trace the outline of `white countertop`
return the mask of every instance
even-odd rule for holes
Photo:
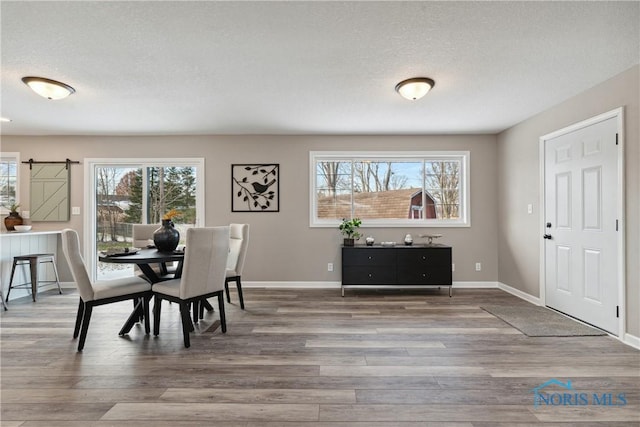
[[[0,234],[1,237],[12,237],[21,236],[23,237],[37,235],[60,234],[62,230],[50,230],[46,231],[40,230],[33,230],[26,232],[9,231],[3,230]]]

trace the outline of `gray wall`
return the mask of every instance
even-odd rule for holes
[[[239,222],[251,224],[251,241],[244,276],[245,281],[284,281],[291,282],[340,281],[339,246],[342,238],[337,228],[309,228],[309,150],[469,150],[471,154],[471,227],[434,229],[412,228],[363,228],[364,235],[373,235],[377,241],[401,241],[405,234],[412,233],[417,243],[419,232],[434,231],[445,235],[440,241],[452,245],[455,266],[454,281],[481,281],[496,282],[498,277],[497,244],[497,171],[495,135],[431,136],[246,136],[68,137],[9,136],[2,139],[2,151],[19,151],[23,160],[63,160],[67,158],[84,162],[84,158],[204,157],[206,180],[206,226]],[[281,185],[280,213],[232,213],[230,205],[230,164],[235,163],[263,163],[280,163]],[[71,191],[71,205],[84,207],[84,165],[72,166]],[[72,216],[70,223],[35,223],[36,229],[55,229],[70,227],[84,233],[82,216]],[[21,201],[23,210],[29,210],[28,166],[21,167]],[[482,262],[482,272],[475,272],[475,262]],[[327,272],[328,262],[334,263],[334,272]]]
[[[622,106],[626,109],[624,115],[626,186],[626,294],[627,332],[635,336],[640,336],[640,219],[640,151],[639,136],[640,108],[639,65],[632,68],[596,86],[499,134],[497,151],[498,159],[498,201],[499,236],[498,243],[499,281],[534,296],[539,296],[539,259],[541,242],[540,229],[541,222],[539,200],[540,185],[539,156],[539,137],[572,124]],[[529,202],[534,205],[533,215],[527,214],[526,206]]]

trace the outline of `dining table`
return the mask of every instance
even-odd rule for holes
[[[181,278],[185,254],[184,250],[178,250],[170,252],[163,252],[159,251],[155,248],[142,248],[144,249],[126,250],[114,253],[101,253],[98,258],[100,262],[116,264],[136,264],[146,279],[153,285],[153,284],[163,281]],[[143,301],[134,302],[133,311],[121,329],[119,335],[127,334],[136,323],[144,319]],[[170,274],[166,266],[167,263],[178,262],[177,267],[174,273]],[[157,264],[161,267],[157,270],[152,267]]]
[[[171,252],[162,252],[154,248],[145,248],[141,249],[129,250],[115,253],[101,253],[98,258],[100,262],[119,264],[136,264],[146,278],[152,285],[163,281],[181,278],[185,255],[185,250],[175,250]],[[119,335],[127,334],[136,323],[144,319],[143,310],[143,301],[139,301],[133,305],[135,306],[133,311],[121,329]],[[211,305],[205,298],[201,301],[202,307],[209,311],[214,310]],[[178,262],[177,266],[172,275],[168,270],[166,265],[173,262]],[[152,266],[157,264],[160,268],[156,270]]]
[[[154,248],[144,248],[144,249],[124,251],[116,253],[103,253],[99,255],[99,261],[104,263],[127,264],[136,264],[143,274],[146,279],[152,284],[181,277],[185,253],[184,251],[161,252]],[[178,261],[176,272],[170,275],[165,264]],[[155,270],[152,266],[156,264],[160,266],[160,270]]]

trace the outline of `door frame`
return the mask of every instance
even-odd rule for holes
[[[96,193],[92,188],[95,182],[95,172],[96,166],[112,165],[117,167],[156,166],[190,166],[195,167],[197,172],[196,191],[196,216],[195,227],[205,227],[205,159],[201,157],[191,158],[84,158],[84,196],[84,222],[83,227],[84,259],[91,280],[96,282],[97,278],[96,272],[97,258],[95,251],[96,245],[96,217],[95,213],[96,199]],[[146,188],[142,189],[146,194]]]
[[[624,106],[615,109],[568,126],[539,137],[540,193],[539,203],[540,209],[540,242],[545,231],[545,214],[546,210],[545,201],[545,150],[547,141],[558,137],[612,118],[616,119],[619,148],[617,158],[618,173],[616,190],[618,199],[616,207],[616,215],[618,219],[617,250],[618,289],[619,325],[617,338],[623,339],[626,332],[626,285],[625,269],[626,265],[625,238],[625,184],[624,153]],[[539,287],[540,301],[541,305],[546,306],[546,245],[539,242],[540,254]]]

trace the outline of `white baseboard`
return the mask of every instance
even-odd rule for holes
[[[498,282],[486,281],[454,281],[452,285],[454,289],[481,289],[494,288],[498,288]]]
[[[531,295],[520,290],[500,282],[498,282],[498,288],[504,291],[522,299],[533,304],[538,306],[542,306],[542,302],[541,302],[540,298]]]
[[[242,281],[242,288],[281,288],[288,289],[300,288],[329,289],[339,289],[341,286],[341,282],[327,281]]]
[[[637,337],[628,333],[627,332],[622,340],[622,342],[637,349],[640,349],[640,337]]]
[[[324,288],[329,289],[341,288],[341,282],[337,281],[243,281],[242,286],[246,288],[313,288],[320,289]],[[453,288],[498,288],[498,283],[489,281],[485,282],[459,281],[461,282],[453,282]],[[406,286],[409,288],[412,286]]]

